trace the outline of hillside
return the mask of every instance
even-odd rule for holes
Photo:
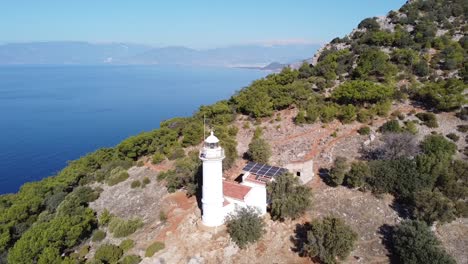
[[[466,248],[468,233],[468,152],[467,63],[468,57],[467,26],[468,4],[462,0],[413,0],[384,17],[364,19],[353,32],[324,46],[312,60],[256,81],[227,100],[200,107],[192,117],[178,117],[162,122],[160,128],[128,138],[113,148],[101,149],[71,163],[56,176],[24,185],[18,193],[0,196],[0,262],[17,263],[116,263],[122,256],[122,263],[331,263],[339,261],[350,263],[468,263]],[[315,176],[306,186],[313,193],[312,204],[297,217],[275,218],[274,212],[263,219],[265,230],[260,240],[240,249],[225,230],[215,233],[204,230],[198,223],[200,213],[197,203],[200,166],[198,150],[203,139],[203,118],[220,139],[226,155],[223,165],[225,177],[233,180],[245,163],[245,155],[253,138],[261,137],[271,148],[269,163],[280,166],[295,161],[314,161]],[[345,225],[331,238],[319,234],[328,231],[320,223],[328,216],[334,217],[336,226]],[[302,203],[292,192],[285,192],[282,201]],[[336,255],[329,248],[339,244]],[[335,238],[338,243],[326,243]]]

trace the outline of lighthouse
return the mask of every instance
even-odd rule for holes
[[[214,134],[212,130],[211,133],[205,140],[199,156],[203,163],[202,203],[202,222],[205,226],[214,227],[223,225],[225,214],[223,206],[224,201],[223,186],[223,179],[222,162],[225,157],[224,150],[219,144],[219,139]]]

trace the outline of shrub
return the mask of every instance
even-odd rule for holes
[[[82,259],[85,258],[88,253],[89,253],[90,247],[89,245],[86,245],[82,247],[78,252],[78,257]]]
[[[143,223],[141,219],[135,218],[137,219],[128,220],[126,221],[120,218],[114,217],[109,224],[109,231],[117,238],[121,237],[125,237],[129,235],[134,233],[137,229],[143,226]]]
[[[129,178],[129,174],[124,170],[120,168],[116,169],[118,170],[113,170],[111,173],[110,177],[107,179],[107,183],[109,186],[113,186],[126,180]]]
[[[335,186],[341,185],[347,172],[348,168],[347,159],[344,157],[339,156],[335,159],[334,164],[330,170],[330,173],[329,173],[331,181]]]
[[[376,114],[379,116],[383,117],[387,116],[389,112],[391,109],[391,102],[390,100],[386,100],[378,103],[373,106],[371,110]]]
[[[151,181],[148,177],[144,177],[143,182],[143,187],[151,182]]]
[[[437,128],[438,126],[437,118],[436,118],[435,114],[431,113],[418,113],[417,112],[416,117],[422,121],[423,121],[423,124],[430,128]]]
[[[102,226],[107,226],[111,220],[114,216],[106,209],[104,209],[104,210],[99,217],[99,225]]]
[[[123,257],[119,264],[137,264],[141,262],[141,257],[136,255],[128,255],[124,257]]]
[[[322,220],[315,220],[311,222],[309,231],[307,231],[307,238],[304,244],[304,249],[308,256],[312,258],[317,258],[324,263],[336,263],[336,258],[343,260],[347,257],[354,247],[354,245],[358,237],[356,233],[351,228],[345,224],[343,220],[335,217],[326,217]]]
[[[459,139],[460,138],[457,134],[453,133],[450,133],[445,136],[455,142],[457,142]]]
[[[268,163],[268,161],[271,155],[271,150],[270,146],[267,141],[260,137],[254,137],[249,145],[249,148],[247,152],[247,155],[249,159],[255,162],[262,163]]]
[[[420,143],[422,151],[426,154],[433,154],[440,157],[446,155],[451,156],[455,154],[457,148],[455,144],[453,142],[449,141],[444,137],[440,135],[429,135],[424,138],[424,140]]]
[[[127,239],[123,240],[120,244],[119,247],[125,252],[133,248],[135,244],[133,240],[129,239]]]
[[[402,131],[402,128],[401,128],[398,120],[390,120],[383,124],[379,129],[380,132],[383,133],[389,133],[389,132],[393,133],[397,133]]]
[[[466,101],[463,93],[467,86],[462,80],[454,79],[447,80],[441,81],[434,83],[428,83],[423,86],[417,93],[417,98],[429,107],[433,107],[441,111],[451,111],[457,109],[463,105]]]
[[[295,124],[300,125],[305,123],[306,121],[305,115],[304,111],[300,110],[296,116],[294,120]]]
[[[99,242],[103,240],[106,236],[106,232],[102,230],[96,230],[93,235],[92,237],[92,241],[95,242]]]
[[[324,123],[328,123],[334,120],[336,117],[338,113],[338,108],[333,104],[326,104],[328,105],[324,105],[320,110],[320,120]]]
[[[440,243],[424,222],[410,220],[406,220],[398,225],[395,229],[392,235],[392,250],[398,264],[399,263],[424,263],[455,264],[453,258],[444,251]]]
[[[185,157],[185,152],[183,148],[181,147],[176,147],[169,155],[169,157],[168,155],[169,160],[174,160]]]
[[[161,250],[165,248],[165,244],[162,242],[157,241],[152,244],[147,248],[145,253],[145,257],[151,257],[156,253]]]
[[[165,212],[164,211],[160,211],[159,214],[159,220],[164,223],[165,222],[167,221],[167,216]]]
[[[104,244],[97,249],[94,258],[97,260],[101,261],[105,263],[116,263],[120,258],[123,254],[123,250],[119,247],[115,245],[109,244]]]
[[[346,173],[345,180],[345,184],[350,187],[353,188],[358,188],[363,186],[367,178],[371,177],[371,172],[369,167],[366,162],[361,162],[357,161],[359,162],[352,162],[350,172]]]
[[[138,180],[134,180],[133,182],[132,180],[131,187],[132,189],[136,188],[141,187],[141,182]]]
[[[372,119],[372,114],[369,110],[365,109],[360,109],[357,115],[357,121],[361,122],[362,123],[366,123]]]
[[[259,240],[262,236],[265,231],[264,228],[264,224],[263,220],[259,215],[256,209],[252,207],[241,207],[234,212],[228,216],[226,222],[227,230],[232,240],[241,248],[245,248],[248,244],[253,243]]]
[[[416,125],[416,122],[418,121],[408,121],[404,123],[406,124],[405,125],[404,130],[414,135],[416,135],[418,133],[418,129]]]
[[[458,131],[464,133],[468,132],[468,125],[458,125],[457,128]]]
[[[296,218],[303,214],[311,205],[311,192],[309,188],[300,184],[298,178],[288,173],[278,177],[267,186],[268,194],[271,201],[271,208],[270,213],[273,219],[280,220],[287,218]]]
[[[332,98],[341,104],[353,104],[376,103],[385,100],[389,98],[393,95],[394,90],[389,86],[381,85],[368,81],[357,80],[353,81],[349,81],[342,84],[335,89],[332,94]]]
[[[139,160],[136,164],[137,167],[143,167],[144,165],[144,161],[143,160]]]
[[[158,164],[165,160],[166,157],[162,153],[159,152],[155,153],[152,157],[152,163],[154,164]]]
[[[424,221],[429,224],[431,224],[436,221],[445,222],[450,222],[455,219],[456,209],[455,211],[454,205],[450,199],[446,198],[443,194],[438,191],[422,191],[415,194],[413,210],[413,215],[416,219]]]
[[[359,128],[358,133],[361,135],[369,135],[371,131],[370,127],[366,126],[362,126],[364,127]]]

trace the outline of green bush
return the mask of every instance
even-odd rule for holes
[[[119,264],[137,264],[141,262],[141,257],[136,255],[126,255],[128,256],[124,256],[120,262],[119,260]]]
[[[423,121],[423,124],[430,128],[437,128],[438,126],[437,118],[436,118],[435,114],[431,113],[418,113],[417,112],[416,117],[422,121]]]
[[[418,90],[417,95],[417,99],[421,101],[429,107],[433,107],[441,111],[451,111],[459,108],[466,102],[466,98],[462,93],[467,89],[468,85],[461,80],[455,79],[450,79],[446,80],[432,83],[426,83],[422,88]]]
[[[349,81],[342,84],[335,89],[332,94],[332,98],[341,104],[354,104],[375,103],[389,99],[393,95],[394,91],[391,87],[383,85],[368,81],[356,80],[354,81]]]
[[[107,178],[107,183],[109,186],[113,186],[126,180],[130,177],[129,176],[128,172],[123,169],[119,167],[117,168],[112,170],[110,175],[108,179]]]
[[[336,158],[332,167],[330,170],[329,174],[331,182],[336,186],[340,186],[343,182],[348,169],[347,159],[344,157],[340,157],[340,156]]]
[[[323,263],[336,263],[337,259],[344,260],[352,250],[357,239],[358,235],[341,219],[333,217],[326,217],[322,220],[315,220],[310,223],[310,228],[307,232],[307,238],[304,244],[304,250],[309,257],[313,258],[317,258]]]
[[[254,137],[249,145],[249,147],[247,153],[248,158],[252,161],[260,163],[268,163],[268,161],[271,155],[271,150],[270,146],[267,141],[260,137]]]
[[[160,211],[159,214],[159,220],[164,223],[167,221],[167,215],[164,211]]]
[[[357,115],[356,111],[356,107],[350,104],[347,105],[343,106],[342,106],[338,117],[341,122],[345,124],[350,123],[355,120]]]
[[[168,155],[169,160],[174,160],[185,157],[185,152],[183,148],[181,147],[176,147],[169,155],[169,157]]]
[[[99,242],[103,240],[106,236],[106,232],[102,230],[97,230],[93,233],[92,240],[94,242]]]
[[[255,208],[251,207],[241,207],[234,212],[228,216],[226,222],[227,230],[232,240],[241,248],[245,248],[248,244],[253,243],[257,241],[261,238],[265,231],[264,226],[265,224],[263,220],[259,215]]]
[[[154,164],[158,164],[165,160],[165,155],[159,152],[155,153],[152,157],[152,163]]]
[[[133,182],[132,180],[131,187],[132,189],[136,188],[141,187],[141,182],[138,180],[134,180]]]
[[[464,133],[468,132],[468,125],[458,125],[457,128],[458,131]]]
[[[456,210],[451,200],[446,197],[438,191],[423,191],[416,193],[412,210],[413,215],[416,219],[424,221],[429,224],[431,224],[436,221],[445,222],[450,222],[454,220],[456,216]]]
[[[135,219],[127,220],[127,221],[117,217],[115,217],[110,221],[109,226],[109,230],[116,238],[125,237],[129,235],[134,233],[135,231],[143,226],[143,224],[142,220],[137,218]]]
[[[312,196],[310,188],[304,186],[299,183],[299,179],[288,173],[280,176],[266,186],[271,202],[271,207],[270,214],[274,220],[282,220],[288,218],[296,218],[302,215],[311,205],[311,198]]]
[[[144,165],[144,161],[143,160],[139,160],[136,164],[137,167],[143,167]]]
[[[95,259],[103,262],[104,263],[116,263],[120,259],[123,254],[123,250],[119,247],[115,245],[109,244],[104,244],[97,249],[94,257]]]
[[[371,172],[369,166],[364,162],[353,162],[350,169],[348,173],[346,173],[345,179],[344,181],[346,185],[352,188],[357,188],[362,187],[365,183],[367,178],[371,177]]]
[[[421,143],[421,147],[422,151],[426,154],[432,154],[439,157],[446,156],[451,156],[455,154],[457,149],[457,145],[452,142],[448,140],[444,137],[440,135],[427,135]]]
[[[104,210],[99,217],[99,225],[102,226],[107,226],[114,216],[114,215],[110,213],[107,209],[104,209]]]
[[[362,126],[364,127],[359,128],[358,133],[361,135],[369,135],[371,131],[370,127],[366,126]]]
[[[392,248],[393,254],[396,259],[397,263],[429,263],[452,264],[456,263],[451,256],[446,253],[441,246],[441,244],[425,223],[417,221],[408,220],[399,224],[395,229],[392,235]]]
[[[457,142],[459,139],[460,138],[457,134],[453,133],[450,133],[445,136],[455,142]]]
[[[151,181],[148,177],[144,177],[143,182],[143,187],[151,182]]]
[[[151,257],[156,253],[165,248],[165,244],[162,242],[157,241],[152,244],[147,248],[145,253],[145,257]]]
[[[86,245],[82,247],[78,252],[78,258],[84,259],[89,252],[90,248],[90,246],[88,245]]]
[[[407,121],[406,123],[405,121],[404,131],[406,131],[414,135],[416,135],[418,133],[418,129],[416,125],[417,121]]]
[[[122,241],[119,246],[124,252],[126,252],[134,247],[135,244],[133,240],[129,239],[126,239]]]
[[[383,133],[397,133],[402,132],[402,129],[400,125],[398,120],[390,120],[383,124],[379,129],[380,132]]]

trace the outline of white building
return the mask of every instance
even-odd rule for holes
[[[236,207],[252,206],[257,208],[261,215],[266,214],[267,204],[267,196],[265,183],[249,181],[243,181],[240,183],[229,181],[223,179],[222,162],[225,157],[224,150],[219,144],[219,140],[211,131],[211,135],[205,139],[204,145],[200,152],[200,158],[203,162],[202,202],[202,221],[205,226],[214,227],[219,226],[224,224],[225,217],[236,210]]]

